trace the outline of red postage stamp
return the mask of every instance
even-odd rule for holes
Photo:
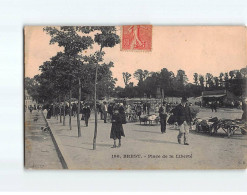
[[[127,26],[122,26],[122,35],[121,46],[121,50],[126,51],[151,51],[152,47],[152,25],[125,25]]]

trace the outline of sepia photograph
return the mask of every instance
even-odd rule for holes
[[[39,169],[43,170],[52,169],[60,170],[64,169],[85,170],[130,170],[225,169],[246,169],[247,163],[247,34],[246,26],[166,26],[141,25],[108,26],[25,26],[23,34],[24,38],[24,109],[24,169]]]

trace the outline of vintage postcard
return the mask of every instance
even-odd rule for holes
[[[24,131],[25,157],[25,169],[65,169],[110,170],[201,169],[246,169],[247,163],[247,112],[246,108],[247,100],[247,32],[245,26],[163,26],[141,25],[128,25],[124,26],[24,26],[24,80],[24,101],[25,127]]]

